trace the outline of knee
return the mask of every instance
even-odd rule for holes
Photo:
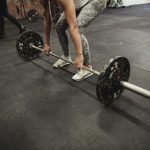
[[[87,46],[88,42],[88,41],[86,37],[83,33],[80,33],[80,37],[81,37],[82,44],[86,44]]]
[[[87,39],[86,39],[85,35],[80,33],[80,37],[83,45],[83,43],[87,43]]]
[[[82,45],[84,55],[85,54],[89,53],[89,44],[87,39],[84,34],[80,34]]]
[[[82,25],[82,24],[81,20],[80,22],[78,21],[77,25],[78,23],[78,29],[81,36],[83,35],[84,37],[84,30],[85,30]]]
[[[60,27],[58,23],[57,23],[55,27],[56,31],[58,32],[60,29]]]
[[[58,22],[55,27],[57,32],[60,33],[64,31],[65,31],[63,25],[62,24]]]
[[[94,8],[94,10],[96,13],[97,11],[99,15],[99,12],[102,12],[106,7],[107,0],[94,0],[96,1],[92,1],[91,4]]]

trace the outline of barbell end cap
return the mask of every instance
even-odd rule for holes
[[[33,48],[34,44],[32,43],[30,43],[29,46],[31,48]]]

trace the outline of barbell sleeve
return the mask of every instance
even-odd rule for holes
[[[136,93],[143,96],[150,98],[150,91],[147,90],[138,86],[132,84],[128,82],[122,81],[120,83],[123,87]]]
[[[67,60],[66,59],[59,56],[54,53],[51,52],[50,55],[63,60],[71,64],[75,64],[71,61]],[[84,66],[82,68],[97,75],[99,76],[101,73],[96,70],[93,70],[92,68],[92,70]],[[33,44],[30,44],[30,47],[38,50],[42,52],[43,52],[43,49],[38,47]]]

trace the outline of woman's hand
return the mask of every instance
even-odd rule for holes
[[[74,62],[74,64],[75,68],[80,70],[82,68],[83,64],[83,55],[78,55],[80,56],[77,56]]]
[[[47,56],[49,56],[51,52],[51,48],[49,44],[45,44],[43,51]]]

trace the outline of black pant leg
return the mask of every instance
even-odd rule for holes
[[[3,34],[5,34],[4,25],[5,21],[4,23],[4,17],[0,15],[0,32],[1,36]]]
[[[6,8],[6,0],[0,0],[0,33],[1,35],[4,34],[4,29],[5,23],[4,25],[5,22],[4,21],[3,12]]]
[[[23,28],[23,26],[19,23],[15,17],[8,13],[10,12],[6,11],[3,15],[5,17],[10,21],[16,26],[17,26],[19,30],[22,30]]]
[[[1,1],[0,4],[0,14],[5,17],[10,21],[16,26],[17,26],[20,31],[21,29],[22,31],[23,27],[17,20],[17,19],[8,12],[7,4],[6,0],[0,0]]]

